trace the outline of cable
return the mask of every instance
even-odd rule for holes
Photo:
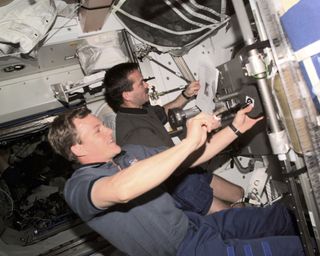
[[[5,217],[10,217],[12,215],[14,208],[14,203],[12,198],[6,191],[1,188],[0,187],[0,191],[4,193],[6,195],[9,200],[11,204],[11,210],[8,212],[11,213],[7,216]]]

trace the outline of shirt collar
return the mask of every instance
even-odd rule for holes
[[[120,107],[118,111],[118,112],[132,114],[147,114],[147,110],[144,108],[126,108]]]
[[[100,167],[101,166],[105,164],[108,166],[111,166],[115,164],[116,164],[117,166],[119,157],[121,157],[125,155],[126,151],[122,150],[121,151],[121,152],[114,157],[113,160],[114,161],[103,162],[99,162],[84,164],[79,164],[79,166],[76,166],[80,169],[88,166],[90,166],[94,168]]]

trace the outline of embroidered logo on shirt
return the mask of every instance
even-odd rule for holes
[[[130,166],[136,163],[137,161],[138,163],[138,159],[134,158],[135,159],[131,159],[130,158],[129,163]]]

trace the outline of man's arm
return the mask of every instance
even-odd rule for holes
[[[183,92],[183,93],[179,95],[176,99],[168,103],[163,106],[167,115],[168,115],[168,111],[169,109],[178,108],[182,108],[185,106],[189,99],[190,98],[197,94],[200,88],[200,84],[199,81],[193,81],[188,86]]]
[[[231,129],[229,125],[212,136],[203,148],[195,152],[184,162],[183,166],[189,166],[193,167],[201,164],[211,159],[229,145],[238,137],[232,129]],[[246,115],[254,108],[252,104],[245,108],[238,111],[237,114],[232,123],[233,125],[239,132],[244,133],[248,130],[252,128],[256,123],[263,119],[263,117],[258,117],[260,118],[252,119]]]
[[[157,186],[167,179],[184,160],[195,150],[201,147],[205,142],[207,138],[207,133],[212,131],[215,125],[213,118],[207,114],[201,113],[189,122],[188,130],[188,136],[179,144],[169,149],[147,159],[139,161],[131,166],[119,172],[112,176],[99,179],[94,184],[91,191],[91,199],[94,205],[99,208],[106,208],[118,203],[125,203],[143,194]]]

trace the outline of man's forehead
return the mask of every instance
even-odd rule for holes
[[[74,125],[75,125],[77,129],[85,126],[88,127],[92,126],[93,127],[99,124],[101,124],[101,122],[97,117],[92,114],[90,114],[83,118],[78,118],[74,119]]]
[[[135,70],[131,72],[128,78],[132,81],[135,82],[139,82],[143,79],[142,76],[142,75],[139,70]]]

